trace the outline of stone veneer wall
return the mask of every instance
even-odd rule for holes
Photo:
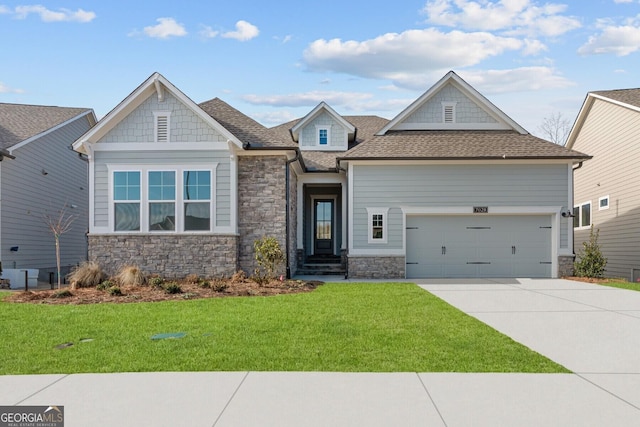
[[[202,277],[212,278],[233,275],[237,270],[237,237],[226,235],[191,235],[187,234],[165,235],[89,235],[89,260],[97,262],[107,274],[112,275],[125,265],[136,265],[149,274],[158,274],[166,278],[182,278],[189,274],[196,274]]]
[[[238,231],[239,235],[238,250],[238,256],[239,268],[249,275],[253,274],[257,264],[255,263],[253,245],[256,240],[265,236],[270,237],[275,237],[284,252],[286,247],[286,237],[285,163],[286,156],[238,156]],[[284,268],[277,274],[285,274]]]
[[[290,196],[289,205],[289,241],[290,245],[289,252],[289,264],[291,276],[295,275],[297,268],[297,211],[297,176],[293,169],[292,165],[288,165],[290,169],[289,174],[289,192]]]
[[[574,272],[574,255],[569,255],[567,256],[558,256],[558,277],[562,277],[573,276]]]
[[[358,256],[348,255],[348,276],[351,280],[352,278],[361,279],[398,279],[405,278],[405,267],[406,265],[404,256]]]

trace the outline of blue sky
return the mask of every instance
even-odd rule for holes
[[[640,0],[539,1],[535,0],[390,0],[258,1],[253,0],[215,1],[115,1],[0,2],[0,102],[93,108],[101,118],[155,71],[161,73],[197,103],[218,97],[269,127],[304,115],[323,100],[343,115],[374,114],[391,119],[450,70],[454,71],[534,135],[545,117],[561,112],[572,124],[588,91],[640,87]]]

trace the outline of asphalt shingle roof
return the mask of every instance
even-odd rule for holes
[[[88,108],[77,108],[50,106],[43,106],[0,103],[0,149],[7,149],[21,142],[48,130],[89,110]]]
[[[640,88],[636,88],[632,89],[625,89],[602,91],[596,91],[591,93],[602,96],[610,99],[628,104],[636,107],[640,107]]]
[[[289,142],[282,138],[280,134],[269,129],[242,113],[217,97],[213,99],[199,104],[199,107],[240,140],[244,144],[248,143],[253,147],[296,147],[297,145],[289,138]]]

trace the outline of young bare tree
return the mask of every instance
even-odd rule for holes
[[[70,214],[68,211],[68,205],[65,203],[61,209],[52,213],[45,212],[43,215],[43,220],[53,235],[55,240],[57,271],[57,281],[58,289],[61,289],[61,267],[60,244],[60,237],[64,234],[71,230],[72,223],[77,219],[77,215]]]
[[[541,137],[559,145],[563,145],[565,144],[571,130],[571,124],[569,120],[563,116],[562,112],[556,112],[547,117],[544,118],[542,123],[538,128]]]

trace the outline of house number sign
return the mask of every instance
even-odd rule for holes
[[[488,213],[488,207],[480,206],[474,206],[473,208],[473,212],[474,214],[481,213]]]

